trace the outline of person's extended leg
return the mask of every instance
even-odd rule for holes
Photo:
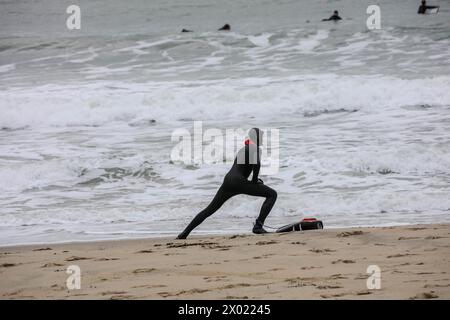
[[[263,184],[257,184],[250,182],[243,184],[239,189],[239,193],[245,194],[253,196],[265,197],[266,199],[263,204],[261,208],[260,213],[255,223],[253,230],[254,233],[267,233],[263,228],[264,221],[270,212],[277,198],[277,192],[271,188]]]
[[[223,186],[219,188],[217,193],[211,202],[206,208],[196,215],[189,225],[188,225],[183,232],[178,235],[177,239],[186,239],[190,232],[194,229],[200,224],[208,217],[214,213],[230,198],[235,194],[228,191],[224,191]]]

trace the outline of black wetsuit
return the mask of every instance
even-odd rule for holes
[[[230,25],[229,24],[225,24],[224,26],[217,30],[220,31],[230,31],[231,29]]]
[[[236,195],[241,194],[262,197],[266,198],[261,208],[259,216],[255,223],[261,227],[276,201],[277,195],[276,191],[262,183],[258,176],[260,169],[260,151],[255,144],[248,144],[239,151],[230,170],[226,175],[221,186],[210,204],[196,216],[186,228],[177,238],[182,239],[187,237],[191,231],[204,221],[208,217],[217,211],[227,200]],[[253,171],[252,179],[250,182],[248,178]]]
[[[321,20],[323,21],[333,21],[342,20],[342,18],[337,14],[333,14],[330,18],[326,19]]]

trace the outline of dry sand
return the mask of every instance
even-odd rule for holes
[[[433,225],[375,228],[332,229],[284,234],[195,237],[187,240],[155,239],[42,245],[0,248],[0,299],[248,299],[450,299],[450,224]],[[78,265],[81,269],[81,290],[68,290],[66,286],[66,268],[70,265]],[[377,265],[381,270],[381,288],[369,290],[366,283],[369,276],[366,272],[369,265]]]

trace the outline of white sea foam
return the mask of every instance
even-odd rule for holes
[[[0,73],[4,73],[9,72],[15,69],[16,67],[16,65],[14,64],[7,64],[5,65],[1,65],[0,68]]]
[[[89,125],[101,125],[113,122],[122,122],[129,123],[143,119],[155,119],[159,121],[170,121],[182,119],[227,119],[255,115],[265,118],[281,118],[293,113],[298,114],[345,109],[350,110],[388,110],[396,107],[427,104],[437,106],[447,106],[450,100],[450,77],[410,80],[387,77],[342,76],[326,75],[318,77],[292,77],[285,79],[244,79],[226,83],[220,81],[191,86],[187,83],[173,83],[169,85],[162,83],[149,83],[144,85],[121,83],[111,83],[77,86],[50,85],[38,88],[16,89],[0,93],[0,111],[2,115],[0,119],[0,127],[7,128]],[[111,86],[120,87],[120,90],[109,90]]]
[[[318,30],[316,34],[308,36],[307,38],[301,40],[300,43],[295,49],[297,49],[302,53],[310,53],[314,51],[322,42],[324,40],[328,38],[329,36],[329,31],[327,30]]]

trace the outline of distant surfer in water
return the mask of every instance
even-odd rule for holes
[[[261,153],[260,149],[263,139],[263,132],[258,128],[252,128],[249,132],[244,147],[241,148],[237,154],[232,167],[225,177],[223,182],[212,201],[205,209],[198,213],[184,231],[178,235],[177,239],[186,239],[190,232],[204,221],[208,217],[217,211],[227,200],[236,195],[243,194],[266,198],[261,208],[259,216],[256,220],[252,231],[256,234],[268,233],[263,227],[266,218],[274,205],[277,198],[277,192],[264,184],[262,180],[258,178],[260,167],[260,159]],[[252,180],[247,180],[252,172]]]
[[[220,31],[230,31],[231,29],[230,25],[228,24],[226,24],[219,29],[217,30]]]
[[[423,0],[421,2],[421,4],[418,9],[418,14],[425,14],[427,9],[432,9],[439,8],[439,6],[428,6],[427,7],[426,2],[427,1]]]
[[[338,11],[336,9],[333,13],[333,14],[330,18],[326,19],[322,19],[322,21],[335,21],[342,20],[342,19],[339,15]]]
[[[225,25],[218,29],[218,31],[230,31],[231,29],[230,25],[229,24],[225,24]],[[183,33],[194,32],[191,30],[183,28],[181,32]]]

